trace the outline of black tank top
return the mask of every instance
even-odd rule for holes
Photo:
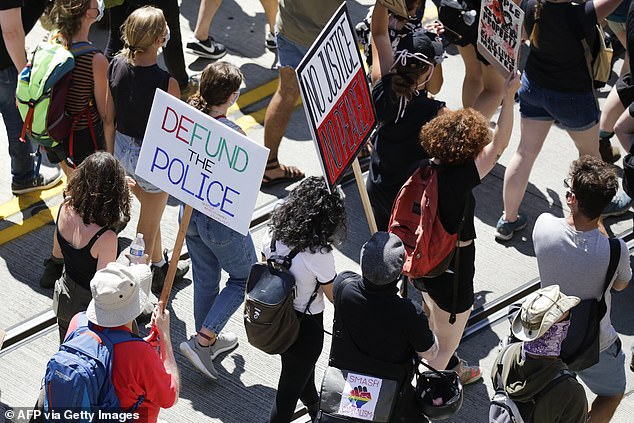
[[[97,265],[98,259],[92,256],[90,250],[99,237],[109,229],[108,227],[101,228],[89,241],[83,248],[75,248],[62,237],[58,226],[57,228],[57,238],[64,260],[64,265],[67,276],[79,285],[90,290],[90,283],[97,269]],[[59,214],[61,211],[61,206],[57,221],[59,223]]]
[[[167,92],[168,88],[170,75],[156,64],[151,66],[132,66],[124,56],[118,56],[113,59],[108,68],[108,80],[114,103],[116,126],[117,131],[134,138],[143,139],[156,89],[159,88]]]

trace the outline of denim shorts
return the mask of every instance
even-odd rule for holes
[[[279,33],[276,33],[278,48],[277,47],[278,55],[278,66],[282,67],[285,66],[289,66],[296,69],[299,64],[308,51],[310,47],[305,47],[290,40]]]
[[[142,190],[148,193],[159,193],[164,191],[135,174],[135,171],[139,157],[142,140],[128,136],[117,131],[115,138],[114,156],[118,160],[125,170],[127,175],[133,178]]]
[[[625,355],[621,347],[621,342],[618,337],[613,344],[605,350],[600,353],[598,363],[585,370],[578,371],[577,374],[587,387],[596,395],[609,397],[624,394],[626,386],[625,363]]]
[[[594,93],[590,91],[583,93],[572,93],[556,91],[541,87],[533,82],[529,82],[524,72],[521,81],[521,86],[518,93],[520,100],[520,112],[522,117],[533,120],[548,121],[554,121],[556,125],[565,130],[576,131],[583,131],[591,128],[599,122],[600,111]]]

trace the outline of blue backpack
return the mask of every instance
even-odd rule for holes
[[[100,332],[94,331],[92,323],[88,321],[86,314],[82,313],[79,317],[77,328],[67,336],[57,352],[52,356],[47,365],[44,381],[45,398],[44,403],[44,412],[49,416],[63,414],[65,410],[96,412],[102,410],[111,413],[121,413],[120,401],[116,395],[111,376],[114,345],[124,342],[144,340],[127,331],[106,329]],[[135,411],[145,398],[140,396],[136,404],[128,412]],[[80,422],[95,421],[88,416],[76,420]]]

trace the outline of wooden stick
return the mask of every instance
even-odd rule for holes
[[[2,347],[6,333],[4,330],[0,329],[0,348]]]
[[[178,262],[180,258],[180,254],[192,213],[192,207],[188,205],[185,205],[173,251],[165,281],[160,297],[160,301],[162,304],[162,310],[163,312],[168,303],[174,279],[177,269]]]
[[[357,185],[362,202],[365,214],[368,222],[371,235],[377,232],[377,227],[366,188],[361,169],[359,163],[358,158],[355,158],[354,163],[353,161],[352,166]]]

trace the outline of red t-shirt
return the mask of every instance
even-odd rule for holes
[[[135,422],[143,423],[147,422],[152,423],[157,421],[160,408],[169,408],[176,402],[177,398],[176,380],[173,376],[167,373],[156,349],[146,342],[132,341],[114,345],[112,381],[123,412],[129,409],[137,403],[139,395],[144,395],[145,399],[136,411],[141,418]],[[71,321],[67,333],[71,332],[77,328],[78,313]],[[125,325],[111,329],[131,331]],[[98,331],[102,330],[102,327],[95,325],[94,328]]]

